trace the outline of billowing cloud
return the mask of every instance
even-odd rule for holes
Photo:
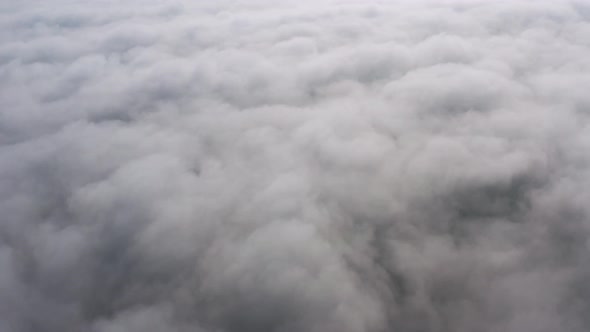
[[[0,4],[0,332],[161,332],[300,332],[581,332],[590,330],[590,39],[590,4],[580,1],[236,1],[49,1],[4,2]]]

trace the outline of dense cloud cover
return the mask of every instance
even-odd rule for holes
[[[237,1],[209,2],[51,0],[45,1],[3,1],[0,8],[0,332],[153,332],[168,331],[189,332],[586,332],[590,325],[590,3],[558,1],[395,1]]]

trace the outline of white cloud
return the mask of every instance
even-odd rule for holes
[[[10,332],[47,331],[228,331],[325,331],[583,332],[590,327],[589,215],[588,94],[590,71],[590,5],[581,1],[397,1],[240,1],[204,2],[77,1],[51,0],[0,4],[0,330]]]

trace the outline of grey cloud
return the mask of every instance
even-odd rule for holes
[[[95,332],[175,331],[223,332],[298,331],[579,332],[590,329],[589,207],[588,109],[590,6],[582,1],[399,1],[369,2],[341,1],[173,1],[55,1],[1,3],[0,24],[0,332],[90,331]]]

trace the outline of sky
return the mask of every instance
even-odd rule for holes
[[[556,332],[584,332],[590,329],[590,4],[587,0],[367,0],[223,0],[219,1],[145,0],[0,0],[0,332]]]

